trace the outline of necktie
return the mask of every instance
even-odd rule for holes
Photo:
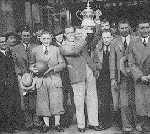
[[[106,54],[109,54],[109,49],[108,51],[109,46],[106,46]]]
[[[30,57],[30,51],[29,44],[26,44],[25,51],[26,49],[27,61],[27,69],[29,69],[29,65]]]
[[[9,56],[13,56],[12,55],[10,48],[9,48],[4,51],[6,56],[11,57]]]
[[[47,55],[48,55],[48,50],[47,46],[45,46],[45,50],[44,54]]]
[[[25,50],[28,51],[29,45],[27,44],[25,44]]]
[[[127,47],[127,43],[126,38],[125,36],[124,45],[124,46],[125,51]]]
[[[146,45],[146,39],[144,37],[143,44],[145,47]]]

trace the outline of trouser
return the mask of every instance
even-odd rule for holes
[[[150,86],[148,85],[140,84],[136,84],[135,87],[135,93],[136,111],[137,115],[141,116],[145,116],[150,117]]]
[[[15,128],[19,128],[23,127],[24,123],[24,115],[21,110],[20,103],[20,97],[17,91],[13,92],[15,93],[9,92],[11,93],[7,92],[7,90],[10,91],[11,91],[11,90],[7,88],[8,89],[4,89],[6,90],[6,92],[2,93],[4,94],[0,96],[0,126],[6,127],[7,128],[11,127],[15,129]]]
[[[146,129],[150,130],[149,128],[150,124],[150,89],[149,85],[145,85],[141,83],[136,83],[135,88],[135,98],[136,102],[135,100],[136,104],[135,102],[136,106],[136,116],[137,114],[136,121],[136,125],[144,125],[142,126],[147,128]]]
[[[111,125],[111,120],[112,116],[111,112],[112,108],[112,99],[111,88],[110,77],[109,72],[104,71],[104,72],[101,71],[98,79],[97,80],[96,84],[97,84],[98,101],[99,105],[98,103],[99,111],[98,109],[99,115],[99,123],[105,127],[107,127]]]
[[[113,101],[113,109],[114,111],[118,111],[119,109],[119,99],[120,93],[118,89],[112,87],[111,89]]]
[[[28,127],[32,127],[34,124],[34,120],[36,117],[35,109],[36,101],[36,94],[34,93],[28,93],[28,94],[24,96],[24,104],[25,108],[24,111],[25,115],[26,125]]]
[[[64,127],[69,127],[73,121],[73,117],[75,113],[75,109],[73,99],[73,93],[71,84],[69,78],[69,73],[66,67],[61,73],[62,82],[63,86],[63,92],[64,100],[63,105],[66,112],[61,116],[61,123],[63,126]]]
[[[135,114],[134,112],[135,108],[134,110],[133,100],[134,102],[133,97],[134,97],[133,94],[134,94],[133,90],[134,86],[132,78],[128,77],[125,77],[121,79],[120,88],[120,101],[121,113],[122,123],[123,129],[126,128],[132,128],[134,125],[135,121],[134,114]]]
[[[20,85],[21,77],[23,76],[19,75],[18,76],[18,83],[19,89],[21,100],[21,109],[24,110],[24,103],[23,94],[23,90]]]
[[[96,81],[92,71],[88,66],[86,66],[87,76],[87,78],[85,82],[81,82],[76,84],[72,84],[74,95],[74,101],[76,109],[76,116],[77,120],[78,128],[85,128],[85,117],[84,108],[84,104],[86,101],[87,111],[89,125],[96,126],[98,126],[98,103],[96,87]]]
[[[23,94],[23,90],[20,86],[20,83],[21,77],[22,76],[18,75],[18,81],[19,89],[21,100],[21,108],[24,112],[25,118],[26,124],[25,122],[26,126],[26,127],[30,127],[34,125],[35,126],[37,127],[42,125],[42,121],[40,119],[36,114],[35,112],[36,102],[36,92],[32,93],[30,93],[24,96]]]
[[[132,128],[134,124],[135,119],[133,113],[134,115],[134,108],[133,104],[131,100],[132,90],[133,92],[132,88],[135,88],[133,87],[133,83],[132,79],[125,77],[124,77],[120,80],[122,81],[118,84],[119,86],[119,90],[112,89],[112,93],[114,106],[114,111],[118,111],[120,106],[121,113],[122,125],[123,129],[128,128]]]

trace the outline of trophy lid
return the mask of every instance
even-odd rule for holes
[[[88,0],[86,9],[83,10],[83,12],[94,12],[92,8],[91,10],[90,3]]]

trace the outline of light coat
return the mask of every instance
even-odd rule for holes
[[[149,37],[148,42],[146,46],[143,45],[141,37],[139,36],[140,37],[136,37],[134,42],[133,43],[132,47],[130,49],[131,54],[130,55],[129,59],[129,63],[131,70],[131,72],[133,76],[135,83],[135,91],[136,109],[137,115],[144,116],[150,116],[150,86],[148,85],[146,85],[138,81],[137,80],[144,76],[143,64],[147,57],[150,56],[150,39]]]

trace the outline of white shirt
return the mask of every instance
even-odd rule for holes
[[[27,49],[27,44],[23,43],[23,46],[25,47],[25,51]],[[29,44],[28,44],[29,47],[31,45]]]
[[[107,46],[105,44],[103,49],[105,53],[107,49]],[[108,47],[108,51],[110,52],[110,44]]]
[[[0,51],[5,55],[6,55],[6,51],[5,50],[1,50],[0,48]]]
[[[46,49],[46,47],[49,52],[49,47],[51,46],[46,46],[42,44],[43,48],[43,52],[45,53]]]
[[[62,44],[60,42],[56,41],[56,42],[60,47]]]
[[[142,42],[144,42],[144,39],[145,39],[146,42],[144,43],[148,43],[149,35],[148,37],[144,38],[142,38]]]
[[[129,35],[125,37],[121,36],[122,40],[123,44],[126,38],[127,45],[129,45],[130,41],[130,35]]]
[[[46,48],[46,46],[45,45],[41,45],[43,46],[43,52],[45,52]]]

